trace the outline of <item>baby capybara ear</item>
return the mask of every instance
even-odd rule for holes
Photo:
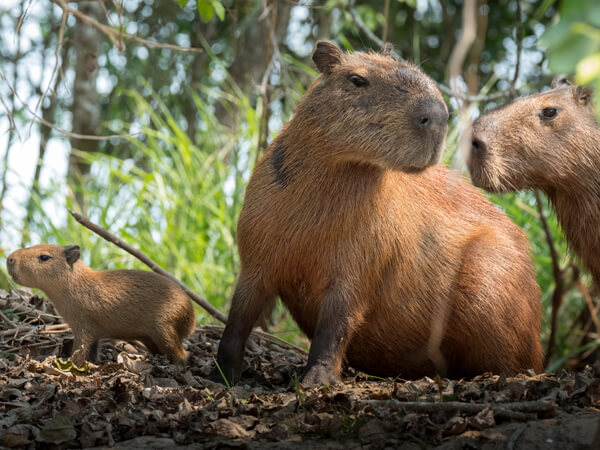
[[[339,47],[333,43],[325,41],[318,41],[314,52],[312,58],[319,71],[324,74],[329,74],[336,65],[340,64],[343,53]]]
[[[67,263],[71,266],[80,258],[80,247],[77,245],[69,245],[62,247],[64,248],[64,252]]]
[[[587,106],[591,105],[593,96],[593,89],[590,87],[586,87],[578,86],[575,90],[575,95],[577,103],[581,106]]]
[[[558,75],[552,80],[551,85],[551,89],[566,85],[571,85],[570,81],[568,79],[565,75]]]

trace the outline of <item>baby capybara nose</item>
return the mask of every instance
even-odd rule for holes
[[[471,149],[471,153],[473,157],[478,157],[483,155],[486,151],[486,146],[484,142],[477,138],[473,138],[472,141]]]
[[[448,121],[448,113],[444,104],[437,100],[433,99],[429,99],[415,107],[413,114],[414,122],[417,127],[424,130],[435,127],[446,126]]]

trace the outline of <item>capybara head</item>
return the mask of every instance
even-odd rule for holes
[[[468,164],[472,180],[475,185],[492,192],[503,192],[533,188],[546,189],[570,183],[574,177],[581,176],[583,167],[589,163],[590,140],[598,127],[594,115],[591,90],[571,85],[563,78],[555,78],[550,90],[518,99],[485,113],[474,122],[471,153]]]
[[[76,245],[70,245],[63,247],[52,244],[42,244],[18,250],[9,255],[7,259],[7,268],[14,281],[24,286],[41,289],[45,289],[73,272],[74,264],[79,261],[80,253],[80,247]]]
[[[353,162],[373,164],[383,168],[410,171],[418,171],[438,162],[443,149],[447,130],[448,111],[442,96],[434,82],[414,65],[394,59],[390,54],[391,47],[387,46],[379,53],[346,53],[332,43],[319,41],[313,55],[313,60],[322,75],[311,87],[296,110],[296,117],[302,127],[327,155],[340,162]]]

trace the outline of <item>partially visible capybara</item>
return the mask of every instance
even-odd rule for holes
[[[469,167],[474,184],[492,192],[503,192],[528,189],[540,189],[546,194],[553,205],[569,244],[592,273],[595,283],[600,286],[600,128],[594,114],[591,89],[571,85],[563,78],[555,78],[550,90],[521,98],[486,113],[476,120],[473,126],[473,141]]]
[[[73,350],[83,348],[91,360],[97,359],[98,339],[111,338],[142,341],[151,353],[165,354],[173,361],[183,361],[187,356],[181,341],[193,331],[195,324],[195,313],[188,297],[182,289],[166,277],[152,272],[137,270],[122,270],[94,271],[80,260],[80,246],[72,245],[64,247],[50,244],[43,244],[15,251],[7,259],[7,267],[10,274],[17,283],[44,291],[74,332]]]
[[[425,169],[438,161],[444,145],[448,115],[442,96],[432,80],[413,65],[395,60],[387,54],[342,52],[336,45],[319,41],[312,59],[322,74],[303,97],[293,117],[265,152],[250,180],[238,225],[238,239],[242,268],[232,301],[229,319],[218,350],[219,370],[231,381],[239,380],[247,337],[263,309],[279,296],[303,331],[312,339],[304,384],[331,383],[339,379],[342,361],[373,375],[415,377],[443,372],[452,377],[470,376],[487,371],[512,374],[528,369],[542,370],[543,358],[538,336],[541,310],[540,294],[532,268],[525,235],[471,186],[440,166]]]

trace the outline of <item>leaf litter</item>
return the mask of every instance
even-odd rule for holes
[[[61,357],[72,343],[72,336],[50,302],[24,289],[0,293],[0,416],[0,445],[4,448],[211,448],[321,448],[356,449],[400,448],[406,450],[427,448],[472,449],[592,448],[600,420],[600,362],[581,371],[534,375],[530,373],[512,377],[484,374],[469,380],[450,380],[438,377],[415,380],[377,380],[350,369],[345,370],[343,384],[303,389],[298,381],[306,360],[305,352],[262,333],[253,333],[245,358],[246,369],[240,384],[230,387],[210,380],[222,327],[200,326],[186,342],[191,357],[186,364],[172,364],[163,356],[148,356],[142,346],[120,341],[103,341],[100,363],[90,363],[77,351],[69,361]]]

